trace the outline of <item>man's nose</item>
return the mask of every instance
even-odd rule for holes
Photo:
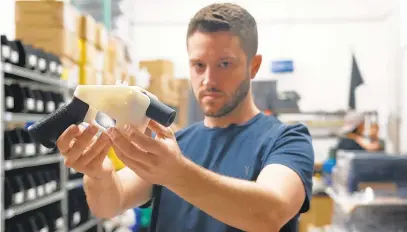
[[[213,69],[209,68],[208,67],[205,71],[204,76],[202,83],[203,85],[210,86],[216,85],[217,80],[216,78],[216,74]]]

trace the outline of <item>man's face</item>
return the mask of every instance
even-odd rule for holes
[[[206,33],[196,32],[188,38],[188,48],[190,71],[191,84],[195,95],[205,115],[211,117],[222,117],[234,110],[247,95],[250,89],[251,71],[251,65],[248,65],[247,57],[240,45],[238,37],[232,35],[228,32],[224,32]]]

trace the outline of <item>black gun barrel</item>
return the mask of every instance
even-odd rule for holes
[[[150,104],[146,112],[146,116],[151,119],[166,127],[170,126],[175,120],[177,112],[172,108],[163,103],[156,99],[151,97],[147,94],[145,93],[150,99]]]

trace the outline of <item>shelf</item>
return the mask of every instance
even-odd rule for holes
[[[27,69],[7,63],[3,63],[3,69],[5,73],[11,74],[29,79],[35,81],[40,82],[46,84],[53,85],[55,86],[69,88],[68,83],[64,80],[59,79],[59,77],[53,76],[46,74],[39,73],[35,71]]]
[[[32,114],[20,113],[4,112],[4,121],[7,122],[27,122],[38,121],[47,115],[41,114]]]
[[[46,164],[57,163],[63,160],[63,157],[59,154],[53,154],[51,155],[44,155],[36,157],[19,159],[13,160],[5,160],[4,163],[4,167],[5,171],[22,168],[29,167],[38,166]]]
[[[81,177],[80,179],[70,180],[67,182],[66,187],[67,190],[71,190],[79,187],[82,187],[83,183],[83,181]]]
[[[50,204],[56,202],[60,200],[64,197],[64,192],[59,192],[49,195],[31,202],[24,203],[21,205],[15,206],[5,210],[5,219],[9,219],[17,215],[36,209]]]
[[[71,232],[85,232],[87,231],[98,224],[101,221],[98,219],[90,219],[90,220],[81,225],[70,231]]]

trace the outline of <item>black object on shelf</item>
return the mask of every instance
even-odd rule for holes
[[[62,74],[62,63],[59,57],[51,53],[48,53],[47,56],[48,56],[49,68],[49,74],[53,76],[54,77],[60,77]]]
[[[34,177],[37,184],[37,195],[38,197],[42,197],[45,196],[46,192],[45,193],[46,184],[44,176],[41,170],[34,173]]]
[[[43,206],[33,210],[18,215],[12,218],[6,219],[5,224],[5,231],[16,232],[24,231],[25,232],[45,232],[66,231],[64,224],[64,220],[62,216],[62,212],[60,206],[60,202],[55,202],[48,205]]]
[[[44,107],[46,115],[47,114],[53,112],[56,108],[56,104],[54,100],[53,101],[52,93],[48,91],[42,91],[43,98],[45,107]]]
[[[68,215],[69,229],[71,230],[87,222],[91,219],[90,210],[86,202],[86,197],[83,189],[79,188],[71,190],[68,193],[68,200],[70,203],[68,206]]]
[[[44,113],[44,103],[41,92],[39,91],[41,90],[33,89],[32,91],[34,96],[35,102],[35,113],[40,113],[38,114]]]
[[[26,190],[24,185],[23,178],[21,175],[17,175],[10,179],[12,181],[11,185],[13,189],[12,196],[12,205],[18,205],[24,203],[26,196]]]
[[[9,40],[8,40],[7,36],[3,35],[1,35],[1,49],[2,61],[7,62],[13,64],[18,64],[19,62],[19,56],[18,47],[15,41]]]
[[[39,72],[45,74],[46,72],[47,74],[49,70],[48,57],[47,53],[41,49],[38,49],[38,57],[37,64]]]
[[[28,87],[22,87],[23,92],[24,106],[24,112],[27,113],[35,113],[36,111],[36,104],[34,95],[32,90]]]
[[[15,103],[14,102],[14,98],[13,93],[8,85],[5,84],[4,87],[5,98],[4,99],[4,106],[5,106],[4,110],[7,111],[13,111]]]
[[[19,158],[22,154],[22,144],[21,144],[17,133],[12,131],[6,130],[4,130],[4,159],[7,160],[15,159]]]
[[[20,128],[16,128],[8,132],[8,135],[10,139],[11,143],[11,153],[13,157],[18,158],[22,157],[25,155],[24,152],[24,141],[21,134],[22,129]]]
[[[36,146],[36,145],[31,137],[27,131],[21,128],[20,131],[21,135],[24,145],[24,154],[26,157],[30,157],[35,156],[37,151]]]
[[[4,198],[3,196],[4,202],[4,208],[9,208],[13,203],[13,196],[15,192],[15,188],[13,188],[9,179],[8,178],[4,178]]]
[[[8,87],[14,99],[14,106],[11,112],[15,112],[18,113],[23,112],[25,104],[24,103],[24,95],[23,90],[19,84],[15,83],[12,84],[8,86],[10,87]]]

